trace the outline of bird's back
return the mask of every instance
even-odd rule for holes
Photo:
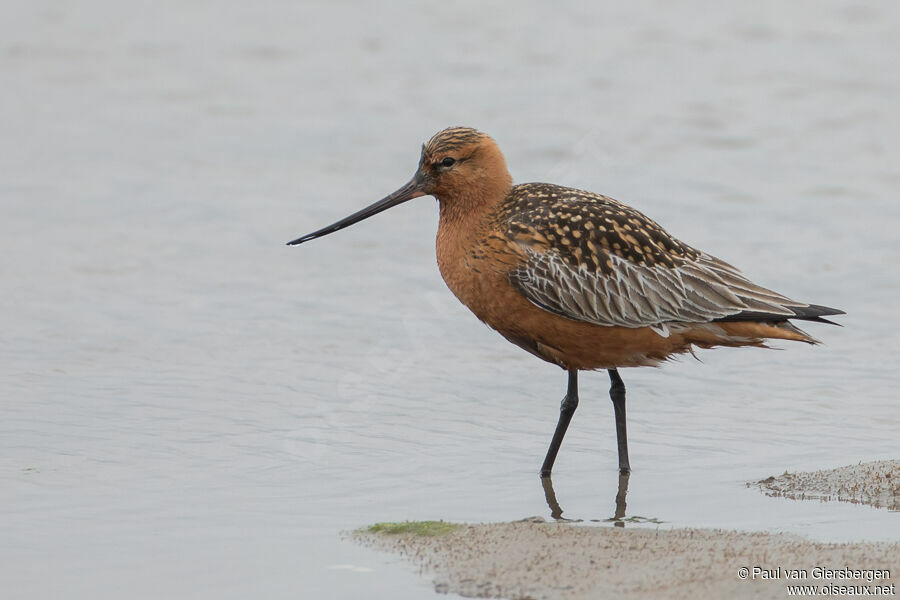
[[[612,198],[591,192],[545,183],[527,183],[514,186],[497,213],[501,224],[506,226],[509,235],[525,243],[554,250],[567,265],[611,273],[610,257],[614,255],[634,263],[675,267],[678,261],[696,259],[700,253],[667,233],[660,225],[642,213]]]

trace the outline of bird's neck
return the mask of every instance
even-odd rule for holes
[[[504,170],[501,174],[483,178],[477,182],[452,190],[452,193],[436,195],[440,205],[440,218],[442,226],[458,225],[480,219],[495,211],[507,196],[512,188],[512,177]]]

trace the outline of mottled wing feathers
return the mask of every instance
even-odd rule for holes
[[[524,184],[514,188],[501,212],[508,235],[525,255],[526,261],[509,273],[510,282],[530,301],[546,310],[574,320],[609,326],[664,328],[665,323],[703,323],[720,320],[768,319],[779,320],[799,317],[809,307],[752,283],[731,265],[680,242],[643,214],[610,198],[588,192],[546,184]]]

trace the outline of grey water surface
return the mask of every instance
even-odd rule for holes
[[[557,8],[512,3],[216,2],[10,1],[0,8],[0,282],[0,576],[4,598],[421,598],[432,596],[430,583],[398,560],[342,540],[339,533],[379,521],[434,519],[476,522],[551,515],[536,473],[554,426],[566,375],[512,346],[477,321],[445,288],[434,262],[436,206],[425,197],[329,237],[292,249],[283,243],[344,216],[397,188],[414,172],[421,142],[446,125],[473,125],[496,137],[517,181],[549,181],[603,192],[643,210],[683,240],[742,267],[753,280],[799,299],[845,309],[844,328],[808,325],[824,345],[778,344],[783,350],[708,350],[658,369],[626,370],[632,465],[627,515],[660,522],[625,527],[701,527],[790,532],[824,541],[900,539],[898,514],[855,505],[769,498],[743,483],[776,474],[900,457],[898,416],[900,112],[900,4],[827,1],[780,3],[580,2]],[[617,482],[614,429],[605,373],[582,375],[581,403],[555,468],[554,487],[565,516],[599,526],[614,513]]]

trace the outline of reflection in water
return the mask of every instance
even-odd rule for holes
[[[616,527],[624,527],[626,520],[637,522],[655,521],[655,519],[646,519],[639,517],[625,519],[626,509],[626,498],[630,473],[621,473],[619,477],[617,493],[615,499],[615,509],[614,516],[604,521],[609,522],[613,522]],[[551,475],[548,475],[541,478],[542,485],[544,490],[545,498],[550,509],[552,518],[559,521],[580,521],[580,519],[576,520],[568,519],[562,517],[563,511],[558,502],[552,483]]]
[[[624,527],[625,523],[624,521],[626,510],[626,499],[628,484],[630,475],[629,471],[624,473],[620,473],[617,492],[615,502],[615,510],[614,517],[607,520],[613,520],[616,527]]]
[[[563,510],[561,508],[556,498],[552,483],[551,477],[549,474],[541,477],[541,481],[545,496],[546,501],[551,511],[551,517],[556,520],[569,520],[562,517]]]

